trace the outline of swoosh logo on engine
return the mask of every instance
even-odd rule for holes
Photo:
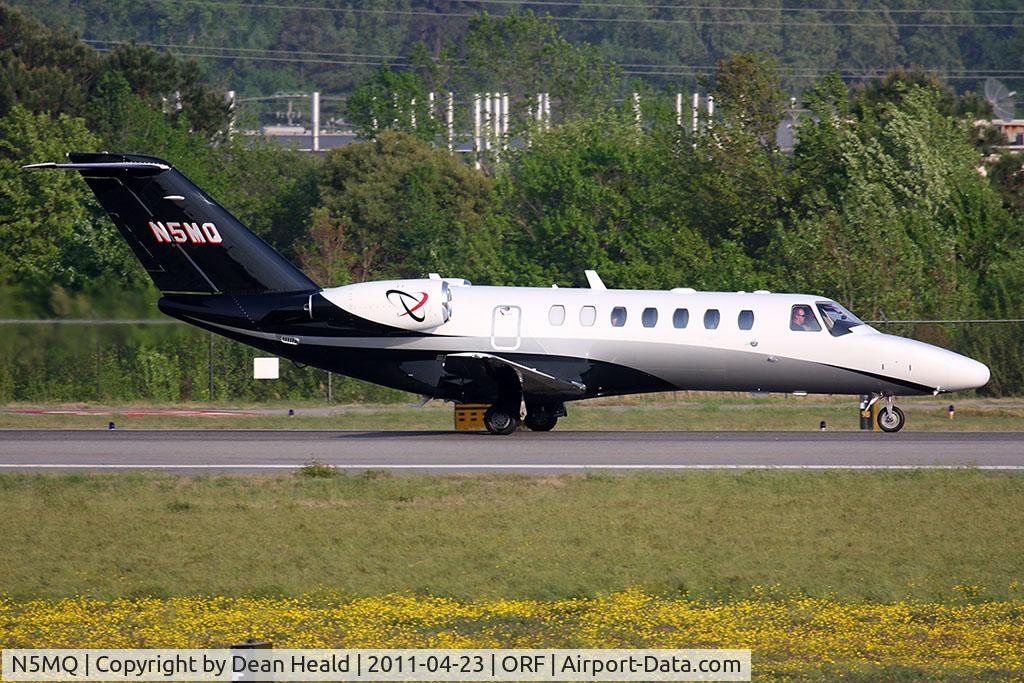
[[[391,289],[386,292],[386,296],[391,304],[405,310],[397,317],[403,317],[407,315],[417,322],[423,322],[425,319],[425,314],[417,314],[416,312],[425,304],[429,297],[428,293],[424,292],[419,292],[422,298],[404,291],[395,289]]]

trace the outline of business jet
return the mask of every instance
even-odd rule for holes
[[[607,289],[594,271],[586,271],[589,288],[545,288],[473,286],[469,281],[430,274],[428,278],[366,282],[322,289],[167,162],[153,157],[132,154],[70,153],[67,161],[25,167],[78,170],[163,295],[157,305],[164,314],[286,359],[435,399],[490,405],[483,422],[492,434],[511,434],[522,424],[534,431],[552,430],[568,402],[595,397],[675,390],[703,390],[871,395],[871,403],[879,402],[878,425],[886,433],[903,428],[906,415],[893,403],[896,396],[936,394],[977,388],[989,382],[989,368],[975,360],[929,344],[878,332],[834,300],[811,294],[701,292],[686,287],[663,291]]]

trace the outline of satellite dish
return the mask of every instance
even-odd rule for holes
[[[1000,81],[994,78],[989,77],[985,81],[984,89],[986,100],[992,105],[995,116],[1005,122],[1011,122],[1014,118],[1014,111],[1015,103],[1014,99],[1015,91],[1009,91],[1007,87]]]

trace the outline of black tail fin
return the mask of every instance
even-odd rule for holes
[[[249,294],[319,290],[317,285],[168,163],[153,157],[125,154],[70,153],[68,164],[35,164],[31,168],[65,168],[79,171],[158,287],[163,293]]]

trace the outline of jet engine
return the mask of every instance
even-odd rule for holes
[[[448,283],[444,280],[430,279],[415,279],[411,280],[382,281],[361,283],[323,290],[322,295],[329,302],[355,316],[383,325],[409,330],[429,330],[440,326],[450,319],[452,298]]]

